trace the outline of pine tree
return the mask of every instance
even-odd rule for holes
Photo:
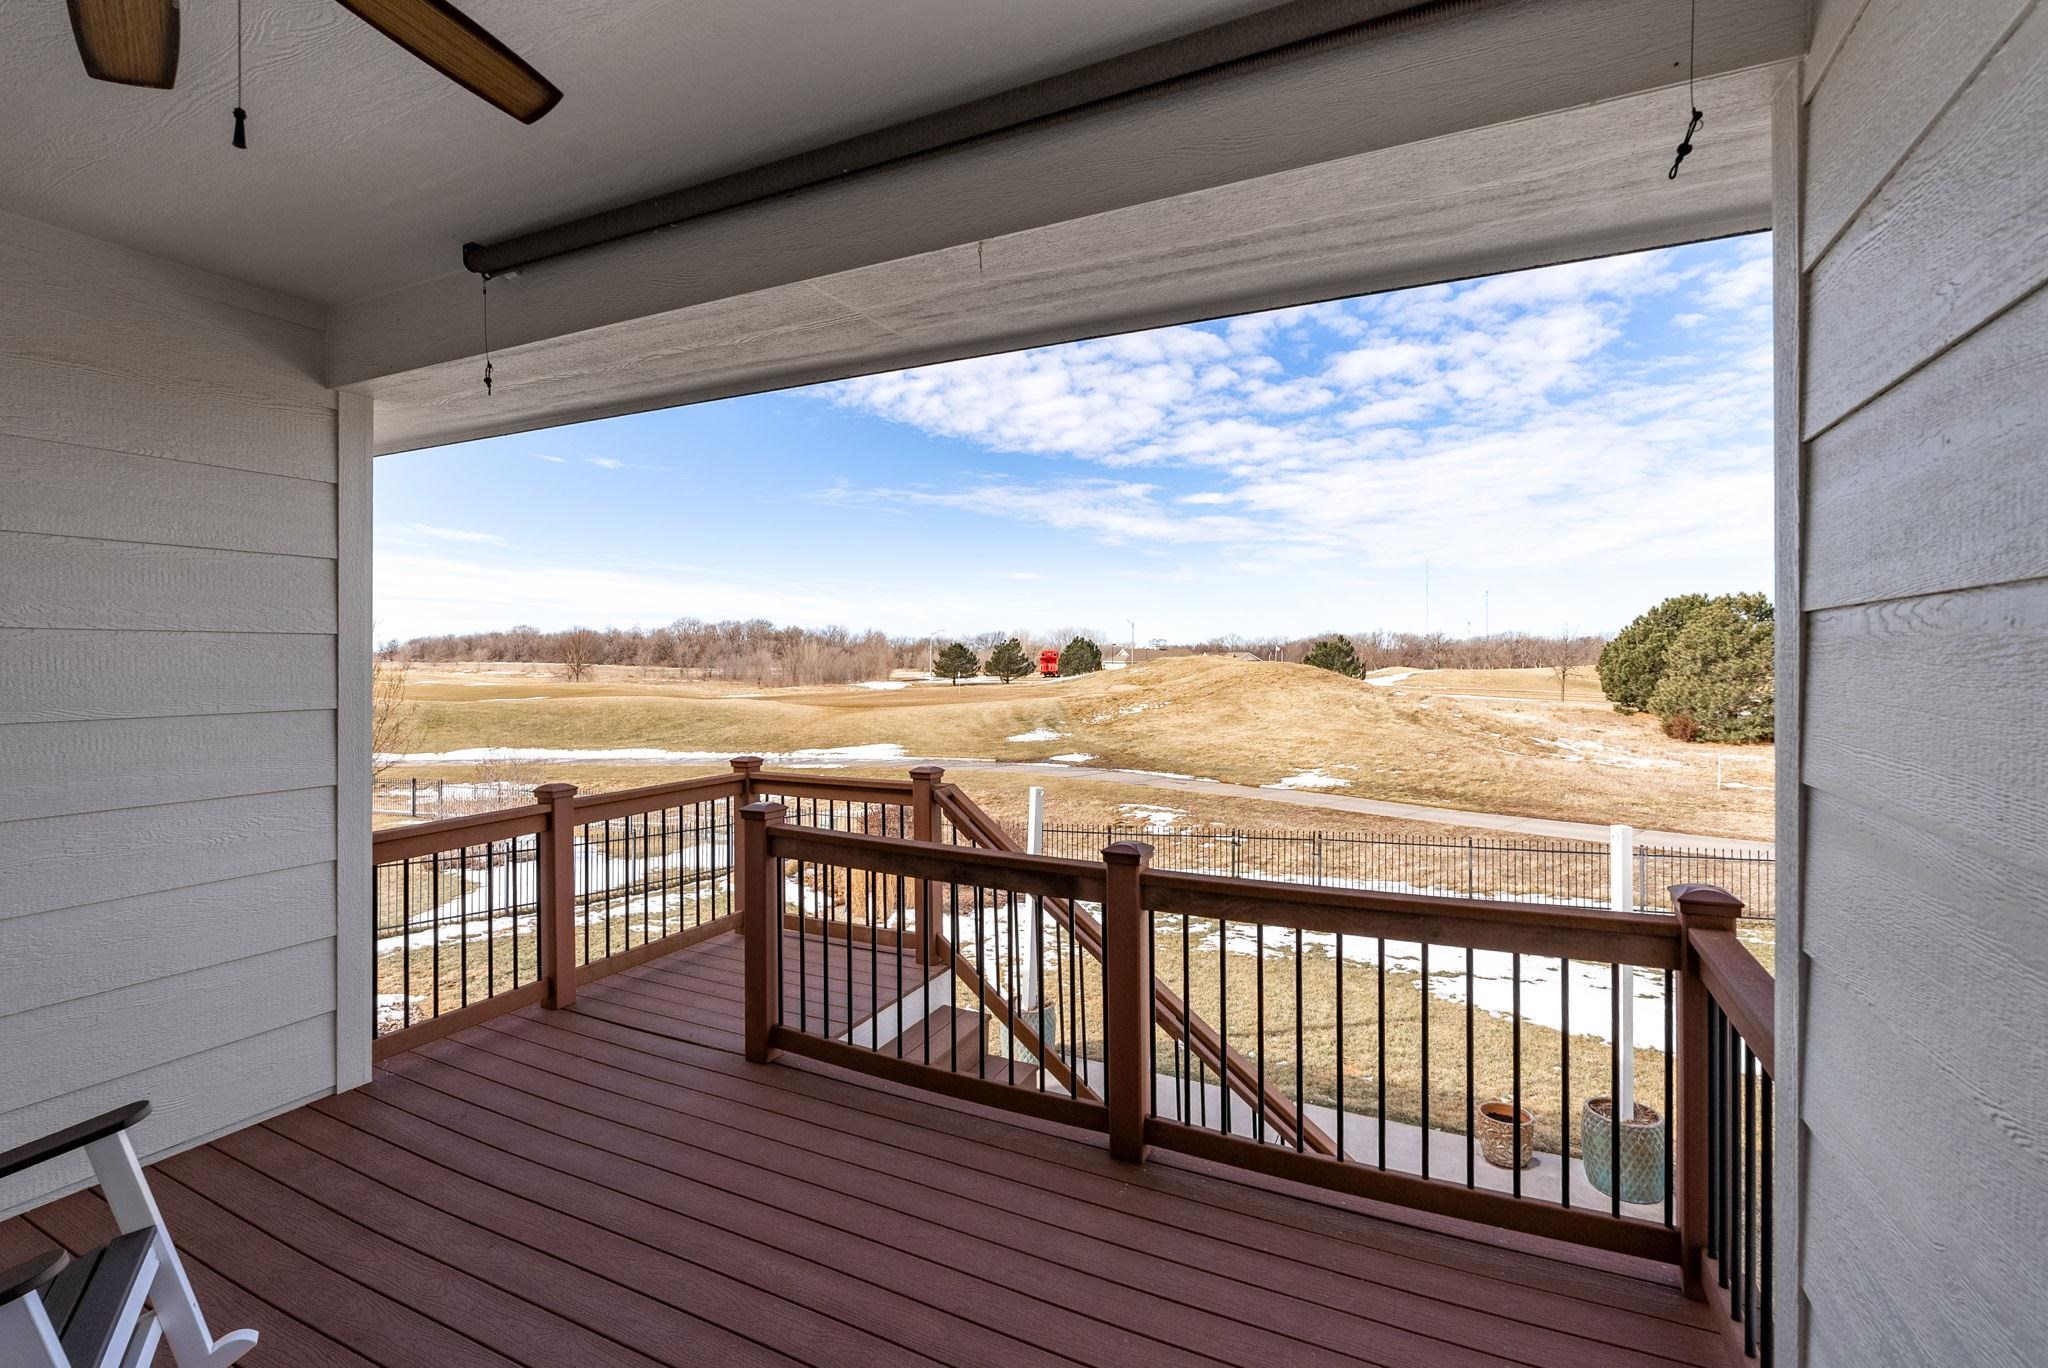
[[[1355,678],[1361,675],[1362,669],[1354,644],[1343,634],[1317,641],[1304,660],[1307,665]]]
[[[1669,647],[1693,615],[1710,602],[1706,595],[1689,594],[1670,597],[1636,618],[1603,648],[1596,666],[1603,690],[1618,712],[1629,714],[1650,710],[1652,698],[1665,671]]]
[[[1102,652],[1095,642],[1085,637],[1076,636],[1059,654],[1058,672],[1061,677],[1081,675],[1098,671],[1102,668]]]
[[[1772,605],[1762,593],[1717,596],[1692,613],[1668,645],[1662,675],[1648,703],[1671,735],[1704,741],[1745,742],[1770,740],[1774,735],[1774,626]]]
[[[976,655],[964,643],[954,642],[941,651],[933,663],[933,674],[951,679],[956,686],[960,679],[976,676],[980,671],[980,663]]]
[[[986,663],[986,671],[1006,684],[1031,672],[1034,667],[1028,658],[1019,640],[1013,637],[996,646],[991,652]]]

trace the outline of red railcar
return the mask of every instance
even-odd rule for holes
[[[1041,676],[1048,677],[1057,676],[1059,667],[1059,654],[1058,650],[1051,648],[1041,650],[1038,661],[1038,666]]]

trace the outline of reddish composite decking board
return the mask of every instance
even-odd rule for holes
[[[1364,1213],[1343,1201],[1230,1178],[1190,1160],[1119,1165],[1098,1138],[802,1063],[751,1066],[740,1055],[741,959],[729,935],[587,984],[572,1011],[524,1010],[386,1060],[369,1086],[287,1114],[152,1167],[158,1198],[216,1329],[255,1325],[264,1341],[246,1363],[336,1368],[527,1364],[1109,1364],[1654,1365],[1726,1363],[1724,1343],[1708,1312],[1664,1281]],[[83,1251],[111,1233],[105,1205],[88,1192],[0,1225],[0,1264],[53,1244]]]

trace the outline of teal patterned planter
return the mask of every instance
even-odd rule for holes
[[[1652,1108],[1638,1105],[1635,1119],[1621,1125],[1620,1200],[1625,1203],[1648,1205],[1661,1204],[1665,1195],[1664,1167],[1667,1138],[1665,1119]],[[1592,1186],[1604,1195],[1613,1196],[1615,1130],[1606,1096],[1588,1099],[1581,1117],[1581,1151],[1585,1175]]]

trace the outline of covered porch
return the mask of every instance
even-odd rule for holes
[[[154,1165],[149,1176],[215,1327],[258,1326],[261,1361],[299,1365],[809,1363],[1027,1363],[1721,1364],[1729,1357],[1709,1308],[1682,1295],[1675,1269],[1572,1250],[1171,1157],[1134,1167],[1112,1159],[1096,1135],[815,1065],[745,1061],[741,938],[725,932],[592,982],[565,1011],[530,1006],[382,1059],[370,1083]],[[57,1244],[82,1253],[113,1233],[103,1202],[84,1192],[0,1225],[0,1265]]]

